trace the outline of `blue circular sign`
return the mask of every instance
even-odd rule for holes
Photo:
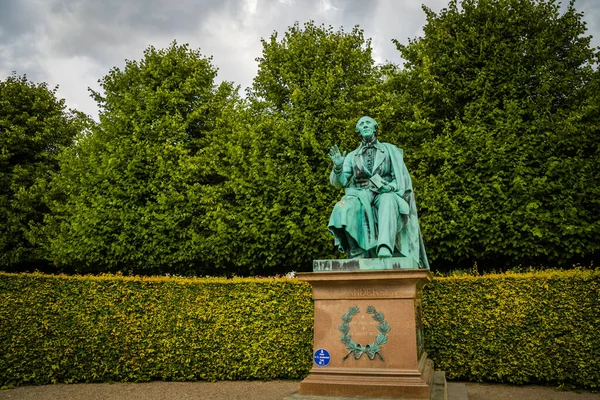
[[[328,365],[329,364],[331,359],[330,354],[327,350],[323,349],[319,349],[317,350],[316,350],[313,356],[314,361],[316,365],[320,367],[324,367]]]

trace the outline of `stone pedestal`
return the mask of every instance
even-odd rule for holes
[[[421,318],[421,288],[433,277],[428,270],[396,268],[378,271],[362,270],[330,272],[299,273],[298,278],[312,284],[315,312],[314,341],[315,361],[308,377],[301,382],[300,395],[345,396],[384,398],[429,399],[432,393],[433,364],[424,351]],[[402,265],[389,259],[386,265]],[[328,269],[320,264],[321,271]]]

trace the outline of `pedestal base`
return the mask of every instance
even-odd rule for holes
[[[375,398],[430,399],[433,380],[433,363],[424,354],[422,358],[422,365],[420,369],[415,371],[405,370],[394,370],[352,369],[346,368],[323,370],[312,370],[309,376],[301,382],[300,393],[305,394],[328,396],[347,396]]]
[[[464,383],[446,383],[445,374],[443,371],[435,371],[434,374],[433,383],[429,400],[468,400],[468,395]],[[342,396],[307,395],[296,392],[291,395],[285,397],[283,400],[376,400],[376,398],[370,397]],[[395,399],[402,400],[418,400],[414,398],[407,398],[403,397]]]
[[[424,351],[421,318],[421,287],[432,278],[429,270],[387,270],[382,271],[327,272],[299,273],[299,279],[307,281],[312,285],[315,308],[314,342],[315,362],[309,376],[300,383],[300,395],[382,398],[427,399],[431,398],[434,372],[433,364]]]

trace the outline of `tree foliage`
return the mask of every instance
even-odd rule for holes
[[[57,156],[61,148],[70,145],[77,132],[83,127],[85,119],[81,114],[66,110],[64,100],[56,98],[57,88],[51,89],[45,83],[37,84],[29,81],[26,76],[13,75],[0,82],[0,269],[43,268],[44,264],[43,257],[36,242],[37,231],[45,216],[49,211],[43,202],[43,193],[49,174],[58,169]]]
[[[52,202],[54,217],[48,224],[49,254],[59,266],[82,272],[115,271],[141,273],[204,273],[210,262],[203,245],[206,227],[203,221],[205,210],[213,201],[204,189],[218,183],[211,167],[211,156],[205,150],[221,114],[235,92],[229,83],[215,84],[216,70],[210,59],[184,45],[173,42],[168,48],[158,50],[153,47],[146,49],[142,61],[127,61],[124,69],[114,68],[100,82],[103,93],[91,91],[100,108],[100,124],[87,136],[80,138],[78,145],[61,157],[61,174],[56,176],[56,191]]]
[[[276,32],[267,40],[263,40],[263,54],[258,58],[259,70],[248,95],[248,104],[244,105],[230,131],[221,135],[219,145],[223,152],[222,175],[227,177],[223,187],[223,207],[214,217],[214,226],[221,227],[214,238],[217,243],[225,243],[231,237],[234,243],[223,262],[239,273],[252,273],[309,269],[313,258],[335,256],[332,238],[326,227],[331,207],[341,196],[340,191],[329,186],[328,179],[331,163],[326,155],[330,146],[336,142],[345,150],[352,150],[359,142],[354,130],[357,118],[364,114],[385,115],[385,93],[378,91],[381,83],[372,57],[370,43],[359,28],[346,32],[308,22],[302,27],[295,23],[280,39]]]
[[[309,22],[263,40],[257,75],[243,100],[230,83],[215,84],[217,71],[210,58],[175,42],[165,49],[148,48],[140,61],[126,61],[124,69],[114,68],[100,80],[101,92],[91,91],[100,108],[100,123],[94,124],[76,112],[68,113],[45,84],[35,85],[15,76],[0,84],[0,166],[0,215],[5,228],[0,234],[0,268],[45,258],[63,271],[242,275],[307,270],[314,258],[338,257],[326,226],[332,207],[343,193],[327,184],[331,164],[326,154],[334,143],[347,152],[360,143],[353,129],[358,118],[369,114],[381,124],[380,139],[402,147],[413,180],[425,243],[434,269],[468,267],[477,260],[482,267],[495,268],[518,264],[566,265],[593,260],[599,253],[600,174],[597,137],[600,126],[600,78],[597,49],[591,48],[582,17],[571,2],[563,13],[555,0],[451,0],[447,8],[436,14],[424,6],[427,19],[424,36],[396,46],[406,63],[402,70],[392,65],[375,65],[370,42],[357,26],[348,32]],[[78,131],[76,143],[66,149]]]
[[[415,147],[412,163],[422,197],[420,201],[423,231],[430,253],[439,267],[482,261],[494,267],[517,263],[549,263],[562,265],[585,260],[600,250],[596,237],[600,232],[599,212],[598,129],[598,52],[591,47],[582,18],[571,3],[562,15],[555,0],[453,0],[439,15],[424,7],[427,17],[424,36],[397,47],[406,61],[405,67],[392,81],[398,104],[395,119],[403,141]]]

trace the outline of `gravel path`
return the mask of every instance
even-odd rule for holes
[[[0,400],[159,400],[199,399],[216,400],[279,400],[299,390],[299,381],[273,381],[267,382],[257,381],[213,382],[155,382],[132,384],[119,383],[56,385],[22,387],[0,391]],[[600,393],[562,391],[550,387],[530,386],[510,386],[506,385],[466,383],[470,400],[600,400]]]

